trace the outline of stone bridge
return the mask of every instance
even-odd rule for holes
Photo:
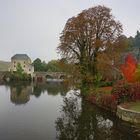
[[[5,80],[3,79],[9,76],[9,72],[7,71],[0,71],[0,81],[1,81]]]
[[[65,73],[63,72],[34,72],[33,77],[35,81],[47,81],[49,79],[65,79],[67,77]]]
[[[47,81],[47,79],[58,79],[62,80],[66,78],[68,76],[63,72],[34,72],[33,75],[33,79],[36,81]],[[3,81],[3,79],[9,76],[9,72],[7,71],[0,71],[0,81]]]

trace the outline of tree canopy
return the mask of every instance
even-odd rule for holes
[[[22,75],[22,74],[24,70],[23,71],[22,67],[20,63],[18,63],[16,67],[16,73],[20,75]]]
[[[138,31],[137,30],[135,37],[130,37],[128,38],[129,46],[128,51],[130,51],[134,53],[132,54],[136,57],[137,61],[140,61],[140,32]]]
[[[34,69],[36,71],[47,71],[47,67],[45,66],[47,65],[44,60],[43,63],[40,58],[38,58],[33,61]]]
[[[76,16],[69,19],[68,20],[61,34],[60,39],[60,44],[58,47],[58,51],[61,55],[61,56],[65,58],[69,61],[72,61],[79,64],[80,71],[83,77],[84,82],[84,78],[88,76],[86,75],[90,75],[89,77],[98,73],[97,68],[98,57],[102,54],[110,54],[110,53],[115,51],[118,47],[120,43],[122,32],[122,26],[120,22],[115,20],[113,15],[111,13],[111,9],[104,6],[97,6],[83,11],[79,14]],[[112,63],[113,56],[108,57],[108,55],[107,56],[111,63]]]
[[[56,72],[61,72],[66,71],[68,65],[66,60],[65,59],[51,60],[47,63],[45,61],[41,61],[41,60],[42,59],[38,58],[34,60],[33,63],[35,71],[41,71]]]

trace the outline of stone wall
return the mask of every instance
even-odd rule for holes
[[[117,116],[121,119],[125,121],[131,122],[134,123],[139,123],[140,125],[140,112],[133,111],[131,110],[125,109],[120,106],[118,106],[117,109]]]

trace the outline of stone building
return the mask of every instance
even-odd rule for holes
[[[17,54],[12,57],[11,58],[11,65],[9,70],[12,71],[16,71],[17,69],[17,65],[20,64],[22,68],[24,73],[31,74],[32,77],[33,75],[34,69],[34,65],[33,67],[31,60],[28,56],[29,55],[23,54]]]

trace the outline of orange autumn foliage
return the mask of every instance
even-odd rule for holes
[[[128,54],[125,59],[125,63],[120,65],[120,69],[122,72],[125,78],[128,82],[134,82],[135,80],[135,73],[137,64],[135,59],[134,58],[132,54]]]

